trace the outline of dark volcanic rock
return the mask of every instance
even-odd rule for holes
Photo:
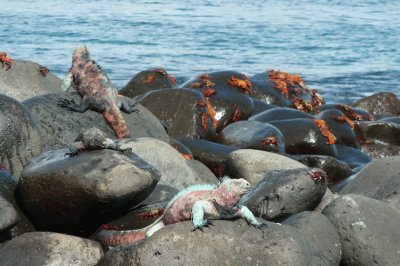
[[[371,143],[377,142],[383,144],[400,146],[400,125],[395,123],[379,120],[378,121],[358,122],[356,125],[355,129],[357,136],[361,141],[363,143]]]
[[[67,99],[74,99],[77,103],[82,100],[80,96],[73,92],[65,93],[51,94],[34,97],[23,102],[36,119],[41,132],[42,137],[46,140],[46,150],[63,148],[74,142],[78,134],[77,132],[82,132],[92,127],[96,127],[107,134],[107,137],[114,139],[116,136],[112,128],[106,121],[102,114],[96,111],[88,110],[83,113],[70,111],[57,105],[60,100]],[[139,103],[135,108],[139,110],[140,114],[136,112],[130,114],[122,113],[131,133],[132,137],[150,137],[159,139],[168,142],[169,138],[158,119]]]
[[[246,149],[252,149],[263,150],[272,152],[285,153],[285,148],[284,139],[282,133],[278,129],[271,125],[255,121],[239,121],[229,125],[223,129],[219,136],[219,142],[222,144],[239,148]]]
[[[323,197],[320,202],[315,208],[313,211],[316,212],[322,212],[324,208],[328,205],[334,200],[339,197],[339,195],[335,193],[332,193],[332,192],[328,187]]]
[[[361,99],[353,103],[351,106],[362,109],[372,114],[377,115],[386,115],[388,114],[398,116],[400,115],[400,101],[394,93],[388,92],[381,92]]]
[[[267,103],[261,100],[255,99],[253,99],[254,107],[252,114],[252,116],[253,116],[257,114],[273,108],[276,108],[277,106],[270,104]]]
[[[269,122],[274,121],[291,119],[304,118],[315,119],[315,117],[311,114],[299,111],[300,110],[289,108],[281,108],[277,107],[277,108],[270,109],[253,116],[252,116],[248,119],[251,120],[262,122]]]
[[[140,157],[158,170],[161,174],[161,178],[159,183],[169,185],[181,190],[190,185],[201,184],[205,182],[202,178],[200,178],[194,170],[187,164],[187,160],[176,150],[168,144],[157,139],[145,138],[140,138],[136,139],[125,139],[118,142],[122,148],[130,148]]]
[[[76,233],[95,229],[100,224],[117,213],[125,211],[128,207],[140,203],[152,192],[160,177],[159,173],[152,167],[134,154],[125,155],[119,152],[108,150],[99,150],[81,153],[77,156],[71,157],[65,157],[66,149],[49,151],[32,160],[22,173],[17,189],[18,195],[25,209],[37,227],[43,230],[51,230]]]
[[[189,161],[189,160],[193,160],[193,156],[191,151],[190,151],[188,147],[187,147],[182,143],[181,142],[174,139],[170,138],[170,140],[169,144],[179,152],[185,159]]]
[[[215,184],[218,183],[218,180],[214,173],[204,164],[201,162],[197,160],[191,160],[187,161],[187,163],[197,174],[204,182],[205,183],[211,184]]]
[[[16,100],[4,95],[0,95],[0,163],[5,165],[6,168],[17,177],[18,177],[24,166],[34,157],[40,154],[41,150],[41,141],[37,125],[35,121],[26,108]],[[0,70],[1,73],[4,70]]]
[[[380,121],[391,122],[396,124],[400,124],[400,117],[386,117],[382,119],[377,120]]]
[[[340,197],[334,201],[324,209],[323,214],[327,216],[335,226],[339,234],[343,252],[341,265],[398,265],[400,258],[400,248],[398,243],[400,242],[400,232],[398,229],[400,222],[400,212],[390,206],[386,203],[358,195],[350,194]]]
[[[251,185],[256,185],[258,181],[263,178],[266,174],[275,170],[282,170],[291,169],[306,168],[306,166],[285,156],[273,153],[262,151],[247,149],[241,149],[230,153],[226,162],[226,166],[225,173],[232,178],[243,178],[247,180]]]
[[[317,115],[317,119],[321,119],[325,121],[329,129],[337,139],[336,143],[353,147],[359,148],[359,144],[356,138],[356,135],[354,131],[354,123],[344,115],[340,110],[333,109],[323,111]]]
[[[251,227],[243,219],[235,221],[214,221],[215,226],[210,227],[203,232],[199,231],[191,232],[193,224],[189,221],[171,225],[159,231],[141,245],[128,246],[115,248],[108,252],[98,266],[113,265],[157,265],[311,265],[312,255],[306,238],[293,227],[271,223],[261,230]]]
[[[327,183],[324,177],[319,181],[313,179],[314,173],[318,173],[319,169],[312,169],[303,168],[299,169],[281,170],[272,171],[264,176],[251,191],[242,198],[241,203],[246,206],[258,217],[268,220],[280,221],[294,214],[304,211],[313,210],[321,200],[327,188]]]
[[[341,248],[340,239],[335,227],[328,218],[321,214],[316,212],[303,212],[296,214],[283,221],[283,224],[292,226],[300,230],[303,234],[309,238],[308,242],[313,251],[313,261],[309,265],[330,265],[335,266],[340,264],[341,256]]]
[[[353,171],[348,165],[348,164],[333,157],[320,155],[298,155],[292,157],[301,163],[311,168],[319,168],[323,170],[327,173],[328,179],[328,186],[335,184],[352,175]]]
[[[0,265],[4,266],[21,265],[19,266],[46,265],[81,265],[83,266],[96,265],[98,261],[102,258],[103,252],[100,244],[94,241],[73,236],[47,232],[34,232],[22,235],[6,243],[4,246],[0,248]]]
[[[193,78],[182,85],[183,88],[193,89],[202,93],[206,97],[207,97],[212,107],[215,111],[215,115],[214,118],[217,125],[217,131],[220,132],[224,127],[233,122],[240,120],[246,120],[252,113],[254,108],[253,99],[250,97],[252,86],[246,75],[235,71],[220,71],[207,74],[203,74]]]
[[[374,160],[365,167],[359,172],[352,179],[340,192],[340,194],[360,194],[375,199],[382,200],[387,198],[394,194],[400,194],[400,156]]]
[[[346,162],[349,166],[349,167],[354,169],[354,168],[362,166],[367,163],[371,161],[371,159],[369,155],[361,150],[352,147],[341,145],[336,145],[337,152],[337,156],[335,156],[337,159]]]
[[[31,61],[23,60],[14,60],[14,61],[11,67],[7,72],[4,68],[0,70],[0,93],[7,95],[21,101],[34,96],[46,94],[54,92],[61,91],[61,86],[62,80],[50,72],[45,76],[41,75],[39,72],[40,65]]]
[[[368,143],[370,144],[366,144],[362,145],[361,149],[364,153],[369,155],[372,158],[376,159],[395,156],[400,156],[400,146],[386,145],[387,144],[377,143]]]
[[[344,113],[350,120],[357,121],[370,121],[375,120],[375,116],[362,109],[351,107],[347,105],[341,104],[327,104],[320,106],[313,110],[313,114],[318,114],[323,111],[328,110],[338,110]]]
[[[327,155],[335,157],[337,155],[336,146],[333,144],[328,144],[328,138],[322,134],[320,129],[313,120],[309,119],[300,118],[298,119],[293,119],[274,121],[269,123],[279,129],[282,133],[284,137],[285,145],[285,149],[286,153],[293,154],[314,154]]]
[[[293,105],[289,100],[285,98],[282,92],[277,88],[275,88],[275,83],[268,78],[268,70],[267,72],[263,72],[250,77],[253,87],[252,94],[252,98],[261,100],[268,104],[272,104],[278,106],[285,106],[289,107]]]
[[[237,148],[228,146],[220,144],[205,140],[197,139],[192,139],[189,138],[185,139],[181,139],[181,142],[185,144],[192,152],[195,159],[198,160],[204,164],[217,176],[222,175],[224,171],[226,162],[230,153],[239,149]]]
[[[126,96],[130,98],[134,98],[136,96],[149,92],[149,91],[174,87],[176,80],[163,69],[151,69],[143,71],[138,73],[120,90],[118,94]]]
[[[185,89],[170,89],[166,90],[156,90],[136,98],[138,102],[150,110],[156,117],[165,122],[169,136],[178,140],[185,137],[204,138],[214,138],[215,134],[215,127],[203,97],[201,93],[193,90]]]

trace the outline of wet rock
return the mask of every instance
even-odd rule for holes
[[[361,99],[353,103],[351,106],[362,109],[374,115],[387,115],[387,114],[391,115],[400,116],[400,101],[394,93],[388,92],[380,92],[367,97]]]
[[[147,108],[159,119],[165,122],[169,136],[178,140],[185,137],[204,138],[215,138],[215,126],[211,117],[209,110],[202,94],[196,91],[187,89],[169,89],[167,90],[157,90],[136,98],[140,104]]]
[[[193,160],[193,155],[191,151],[190,151],[188,147],[187,147],[181,142],[174,139],[170,138],[170,140],[169,144],[174,148],[188,161]]]
[[[171,225],[161,230],[145,241],[142,245],[118,247],[106,253],[99,265],[137,265],[140,261],[140,265],[219,265],[223,264],[232,265],[310,265],[312,255],[306,238],[293,227],[271,223],[261,231],[248,225],[244,220],[233,221],[214,221],[215,226],[210,227],[203,232],[199,231],[191,232],[192,226],[190,221]]]
[[[400,117],[386,117],[382,119],[379,119],[379,121],[392,122],[390,123],[400,124]]]
[[[47,152],[32,160],[22,173],[17,189],[18,196],[25,210],[38,229],[84,234],[96,229],[98,225],[126,210],[130,206],[136,205],[145,199],[152,192],[160,177],[159,173],[150,165],[134,154],[130,154],[126,156],[122,153],[111,150],[101,150],[82,152],[78,156],[70,157],[64,156],[68,149],[62,149]]]
[[[352,147],[341,145],[336,145],[337,151],[337,156],[335,156],[337,159],[346,162],[350,168],[354,168],[362,166],[367,163],[371,161],[371,159],[369,155],[358,149]]]
[[[162,215],[164,209],[169,202],[179,191],[175,188],[171,186],[161,184],[157,184],[151,195],[138,205],[122,216],[109,222],[107,222],[107,226],[115,227],[119,230],[126,230],[139,229],[147,226],[152,223]]]
[[[234,147],[245,149],[254,149],[268,151],[273,152],[284,153],[285,149],[284,138],[282,134],[278,129],[271,125],[255,121],[239,121],[229,125],[223,129],[219,136],[219,142],[222,144]]]
[[[320,128],[316,125],[315,121],[308,119],[292,119],[276,121],[270,122],[270,124],[279,129],[282,133],[284,137],[285,145],[285,149],[286,153],[293,154],[313,154],[326,155],[336,157],[337,153],[336,146],[333,144],[328,144],[329,139],[322,133]]]
[[[277,88],[275,88],[275,83],[268,78],[268,70],[267,72],[263,72],[250,77],[253,87],[252,93],[252,97],[255,99],[261,100],[266,103],[278,106],[286,106],[288,107],[292,105],[290,101],[284,97],[283,93]]]
[[[243,178],[247,180],[251,185],[255,185],[267,174],[275,170],[282,170],[291,169],[306,168],[306,166],[285,156],[273,153],[248,149],[243,149],[231,152],[228,156],[225,173],[232,178]]]
[[[366,144],[362,145],[361,150],[363,152],[373,159],[386,158],[384,157],[400,156],[400,146],[386,145],[387,144],[377,143],[368,143],[370,144]]]
[[[398,244],[400,240],[400,232],[398,229],[400,222],[400,212],[391,207],[386,203],[359,195],[349,194],[339,198],[334,201],[324,209],[323,214],[326,215],[335,226],[339,234],[343,252],[341,265],[397,265],[400,260],[400,248]]]
[[[307,166],[311,168],[319,168],[323,170],[327,173],[328,179],[328,186],[334,185],[339,182],[352,175],[353,171],[348,165],[348,164],[333,157],[320,155],[296,155],[291,157],[292,158]]]
[[[146,138],[140,138],[136,139],[127,139],[119,141],[119,145],[123,148],[129,148],[144,160],[157,169],[161,175],[160,184],[170,185],[180,190],[190,185],[204,183],[204,182],[197,174],[187,163],[187,162],[181,154],[168,144],[156,139]]]
[[[16,176],[19,177],[20,173],[25,165],[29,162],[29,160],[41,153],[41,141],[37,125],[35,121],[26,108],[16,100],[4,95],[0,94],[0,163],[4,165],[8,170]]]
[[[281,108],[277,107],[277,108],[270,109],[252,116],[248,119],[251,120],[269,123],[267,122],[282,120],[292,119],[303,118],[316,119],[313,115],[308,113],[302,112],[298,110],[290,108]]]
[[[5,169],[0,169],[0,198],[2,194],[2,196],[11,204],[13,209],[15,209],[18,217],[18,221],[16,225],[15,225],[4,233],[0,235],[0,242],[2,242],[2,238],[4,240],[8,240],[24,233],[35,231],[35,229],[24,213],[22,212],[17,203],[15,197],[15,192],[17,185],[18,181],[16,177],[12,175]],[[0,215],[0,221],[2,216]]]
[[[374,160],[367,165],[359,172],[352,179],[340,192],[340,194],[358,194],[380,200],[386,199],[392,195],[400,193],[400,156],[395,157],[391,157]]]
[[[340,110],[333,109],[323,111],[317,115],[317,119],[321,119],[325,121],[329,129],[333,134],[336,138],[336,143],[353,147],[358,148],[360,146],[356,138],[356,135],[353,128],[355,127],[354,122],[347,118]]]
[[[371,114],[366,111],[359,108],[350,107],[350,106],[342,104],[326,104],[318,107],[313,110],[313,114],[318,114],[323,111],[328,110],[338,110],[344,113],[346,117],[353,121],[370,121],[375,120],[375,116]]]
[[[302,168],[300,169],[278,170],[270,172],[263,177],[251,191],[242,198],[241,203],[246,206],[258,217],[268,220],[281,221],[294,214],[304,211],[310,211],[314,209],[321,200],[327,188],[327,183],[323,173],[318,169],[312,169]],[[322,178],[319,180],[316,178]]]
[[[187,163],[197,174],[204,182],[204,183],[211,184],[216,184],[219,182],[218,179],[212,171],[205,165],[199,161],[195,160],[191,160],[187,161]]]
[[[83,113],[74,112],[58,106],[59,101],[65,99],[74,100],[79,103],[83,99],[73,91],[66,93],[51,94],[34,97],[23,102],[24,104],[36,119],[42,136],[46,141],[45,145],[46,150],[56,149],[65,147],[72,143],[77,138],[77,132],[82,132],[92,127],[96,127],[105,133],[109,138],[114,139],[116,136],[113,130],[100,112],[88,110]],[[158,119],[145,108],[139,104],[134,107],[140,111],[140,113],[136,112],[129,114],[122,112],[125,121],[131,133],[132,137],[153,137],[168,142],[169,138]]]
[[[328,187],[324,195],[319,204],[315,207],[313,211],[318,212],[322,212],[324,208],[330,204],[331,202],[341,196],[337,195],[339,194],[333,193]]]
[[[283,221],[283,224],[292,226],[298,229],[309,239],[308,243],[313,251],[313,259],[310,265],[331,265],[333,266],[340,265],[341,255],[341,248],[340,239],[335,227],[327,217],[319,213],[306,211],[294,215]]]
[[[246,120],[252,114],[254,107],[253,101],[251,97],[252,86],[247,76],[241,73],[233,71],[220,71],[201,75],[193,78],[182,85],[182,87],[198,91],[208,98],[214,111],[213,117],[219,133],[226,125],[239,120]]]
[[[155,90],[168,88],[172,88],[177,83],[174,77],[168,74],[165,70],[159,68],[157,69],[151,69],[139,72],[120,90],[119,89],[119,94],[132,98],[150,91]]]
[[[369,144],[377,142],[383,144],[400,146],[400,137],[399,139],[400,131],[400,125],[398,124],[379,120],[377,121],[360,122],[356,123],[355,129],[357,136],[361,141],[361,142],[365,144]]]
[[[267,103],[261,100],[255,99],[253,99],[254,107],[252,114],[252,116],[253,116],[257,114],[273,108],[276,108],[277,106],[270,104]]]
[[[18,221],[18,216],[17,212],[13,206],[0,194],[0,232],[1,232],[11,227],[17,223]]]
[[[220,144],[205,140],[197,139],[192,139],[188,138],[186,139],[181,139],[181,142],[185,144],[192,152],[195,159],[198,160],[207,166],[217,177],[221,176],[224,172],[226,162],[228,158],[229,153],[239,149],[237,148],[228,146]]]
[[[61,91],[61,86],[62,80],[56,76],[51,71],[44,77],[39,71],[40,65],[31,61],[23,60],[18,60],[16,59],[9,70],[0,69],[0,93],[7,95],[20,101],[36,96],[54,92]]]
[[[84,266],[95,265],[102,258],[103,252],[100,244],[94,241],[73,236],[47,232],[32,232],[20,236],[8,242],[2,247],[0,249],[0,265],[6,266],[17,265],[25,266],[32,265],[86,265]]]

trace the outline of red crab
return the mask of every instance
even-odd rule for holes
[[[327,179],[327,174],[324,170],[320,169],[312,169],[312,170],[308,172],[308,173],[315,182],[320,182],[324,179]]]
[[[228,81],[227,79],[228,84],[230,84],[230,85],[241,89],[245,91],[246,94],[250,94],[251,93],[251,89],[252,85],[249,79],[245,76],[244,79],[240,79],[235,77],[236,76],[232,76]]]
[[[155,218],[163,214],[163,213],[165,209],[163,208],[159,208],[157,209],[153,209],[140,214],[138,217],[142,219]]]
[[[326,144],[335,144],[337,139],[336,138],[333,134],[329,129],[324,120],[310,119],[311,120],[318,126],[322,134],[326,137],[327,137],[328,141]]]
[[[277,137],[275,136],[268,136],[263,139],[262,140],[262,144],[267,145],[277,145],[278,143],[279,142]]]
[[[38,69],[39,74],[43,76],[43,77],[47,77],[48,73],[49,73],[49,69],[48,68],[44,66],[40,66]]]
[[[2,68],[6,67],[6,71],[10,69],[13,62],[13,59],[8,56],[7,53],[3,52],[0,52],[0,61],[2,64]]]

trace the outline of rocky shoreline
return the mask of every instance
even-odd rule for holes
[[[60,89],[62,81],[50,72],[43,74],[38,63],[14,59],[9,70],[0,67],[0,265],[317,265],[400,265],[400,234],[397,229],[400,224],[400,100],[390,92],[380,93],[361,99],[350,106],[337,103],[326,103],[318,92],[309,88],[300,76],[272,70],[250,76],[234,71],[225,71],[201,74],[179,85],[164,69],[149,69],[136,74],[119,93],[131,101],[137,101],[138,112],[123,115],[131,134],[130,138],[118,139],[101,113],[91,110],[78,114],[56,104],[64,99],[80,101],[82,97],[73,90],[64,92]],[[169,225],[152,236],[135,244],[111,248],[94,241],[91,237],[100,226],[124,230],[141,228],[152,223],[178,191],[195,184],[217,184],[224,174],[232,178],[245,178],[253,188],[241,201],[267,226],[260,229],[252,227],[240,219],[214,221],[214,226],[193,232],[191,221]],[[124,149],[131,148],[132,154],[108,149],[85,151],[74,157],[66,156],[68,146],[84,131],[95,126]]]

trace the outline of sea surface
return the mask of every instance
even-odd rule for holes
[[[328,102],[349,102],[380,91],[391,91],[400,96],[400,0],[367,1],[359,0],[301,0],[259,1],[216,0],[210,1],[182,0],[141,0],[129,1],[107,0],[64,1],[54,0],[0,0],[0,51],[6,51],[12,58],[32,60],[46,66],[62,79],[70,67],[72,50],[78,44],[87,44],[93,57],[106,71],[116,86],[121,89],[137,72],[154,67],[163,67],[181,82],[199,73],[223,70],[237,70],[251,75],[270,69],[277,69],[301,74],[309,87],[318,89]]]

